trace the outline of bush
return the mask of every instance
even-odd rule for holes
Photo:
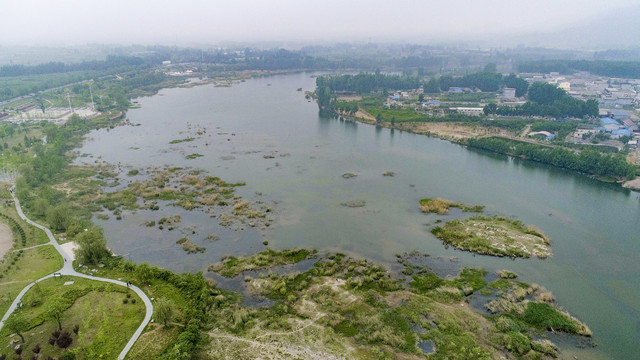
[[[123,300],[123,304],[127,304],[128,303],[128,299],[126,298],[124,299]]]
[[[569,333],[576,333],[578,329],[575,323],[567,316],[546,303],[540,303],[530,302],[522,316],[524,321],[531,325],[540,328],[559,330]]]
[[[72,344],[73,340],[71,336],[68,331],[63,331],[60,335],[56,341],[57,345],[61,348],[65,349],[69,347]]]

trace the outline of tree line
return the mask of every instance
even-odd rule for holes
[[[318,88],[328,87],[333,92],[348,91],[363,94],[387,90],[408,90],[423,87],[425,93],[437,93],[448,90],[452,87],[475,88],[485,92],[497,92],[502,86],[516,88],[516,96],[520,97],[526,95],[529,83],[513,74],[506,76],[493,72],[479,72],[457,77],[447,75],[423,81],[419,76],[384,74],[377,69],[375,73],[361,73],[354,75],[322,76],[316,79],[316,84]]]
[[[97,60],[66,64],[61,62],[50,62],[31,66],[21,65],[5,65],[0,67],[0,77],[9,77],[31,75],[36,75],[71,72],[82,71],[102,71],[126,67],[142,65],[148,63],[144,58],[129,56],[122,56],[108,55],[104,61]]]
[[[586,149],[577,153],[571,150],[558,147],[553,148],[540,145],[499,138],[491,137],[487,138],[468,139],[467,144],[470,146],[504,154],[520,157],[531,160],[581,172],[595,175],[612,177],[620,179],[630,179],[637,175],[638,169],[637,167],[628,163],[623,155],[611,155],[603,154],[593,149]]]
[[[635,78],[640,78],[640,62],[636,61],[620,61],[598,60],[537,60],[533,61],[522,62],[517,65],[519,72],[538,73],[544,73],[557,72],[561,74],[570,74],[576,71],[586,71],[594,74],[612,77]]]

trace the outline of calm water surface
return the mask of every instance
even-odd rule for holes
[[[394,254],[418,249],[436,257],[458,257],[463,265],[484,267],[490,270],[508,268],[518,273],[523,281],[540,283],[553,292],[559,303],[591,327],[598,348],[566,350],[565,355],[593,358],[639,359],[640,353],[640,199],[639,194],[574,173],[473,150],[437,139],[350,122],[319,118],[315,103],[308,102],[297,88],[312,90],[315,82],[307,73],[250,80],[225,89],[206,85],[189,89],[165,89],[155,96],[138,100],[142,108],[128,111],[129,119],[141,126],[94,131],[79,152],[93,155],[77,160],[83,162],[105,161],[135,167],[174,165],[201,168],[230,182],[247,181],[247,186],[238,188],[238,193],[251,200],[277,201],[278,219],[265,234],[252,229],[237,232],[220,227],[209,216],[198,212],[185,212],[175,208],[127,213],[123,221],[102,221],[111,249],[135,261],[146,261],[176,271],[200,271],[226,254],[248,254],[264,248],[263,239],[273,248],[305,247],[346,252],[393,265]],[[440,197],[462,202],[486,205],[486,213],[511,215],[540,228],[552,238],[553,257],[546,260],[513,260],[480,256],[446,248],[428,232],[439,216],[419,213],[418,200],[425,197]],[[143,221],[181,213],[184,225],[197,232],[190,239],[208,250],[204,253],[189,256],[174,242],[184,234],[142,227]],[[169,141],[189,137],[198,128],[207,130],[194,141],[171,145]],[[366,200],[364,208],[340,207],[345,200]],[[219,234],[220,240],[210,243],[203,238],[210,233]],[[195,153],[205,155],[194,160],[185,160],[185,155]],[[345,180],[341,175],[350,172],[359,176]],[[384,171],[394,171],[395,177],[382,177]],[[274,154],[275,159],[263,159],[263,155]]]

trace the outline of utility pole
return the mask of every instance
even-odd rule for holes
[[[90,88],[90,92],[92,104],[92,110],[96,111],[95,110],[94,101],[93,99],[92,90],[91,84],[89,84]]]
[[[73,113],[73,109],[72,109],[70,101],[70,96],[68,92],[67,94],[67,98],[69,106],[69,110],[70,108],[71,113]]]

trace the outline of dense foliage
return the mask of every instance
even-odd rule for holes
[[[620,155],[610,155],[604,154],[592,149],[587,149],[583,150],[579,153],[567,149],[556,147],[551,147],[493,137],[489,138],[468,139],[468,145],[473,147],[480,148],[496,152],[520,157],[560,167],[595,175],[629,179],[636,175],[637,171],[637,167],[626,162],[625,157]]]
[[[316,83],[318,88],[328,87],[333,92],[340,92],[344,91],[365,94],[385,89],[392,90],[401,90],[416,89],[422,86],[425,93],[437,93],[443,91],[448,91],[450,87],[475,88],[485,92],[496,92],[503,86],[516,88],[516,96],[525,96],[529,83],[513,74],[505,77],[498,73],[492,72],[480,72],[469,74],[459,77],[454,77],[449,75],[430,79],[424,82],[418,77],[383,74],[378,71],[373,73],[360,73],[356,75],[326,76],[318,77]]]
[[[618,61],[596,60],[578,60],[574,61],[564,60],[539,60],[519,63],[518,68],[520,72],[541,73],[558,72],[561,74],[570,74],[576,71],[587,71],[594,74],[612,77],[640,78],[640,62],[636,61]]]
[[[324,76],[316,78],[316,86],[320,89],[328,87],[332,92],[337,92],[345,91],[363,94],[385,89],[394,90],[401,90],[416,89],[422,85],[420,81],[417,77],[404,77],[397,75],[390,75],[381,73],[377,70],[375,74],[367,73],[360,73],[356,75]]]

